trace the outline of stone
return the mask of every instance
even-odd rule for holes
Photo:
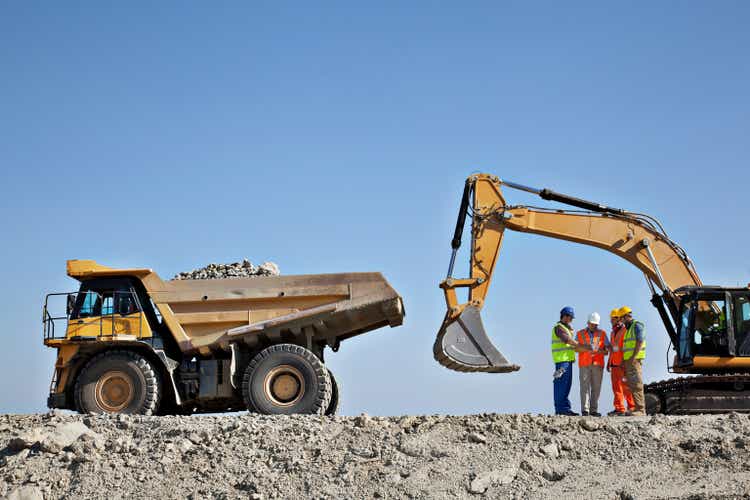
[[[600,427],[600,424],[594,420],[589,418],[585,418],[581,420],[579,425],[584,429],[591,432],[597,431]]]
[[[272,262],[265,262],[256,268],[249,260],[244,259],[240,262],[236,262],[227,264],[219,264],[211,263],[204,267],[190,271],[182,272],[174,276],[174,280],[197,279],[215,279],[234,278],[264,276],[277,276],[281,274],[278,265]]]
[[[16,452],[24,449],[29,448],[42,441],[47,435],[38,428],[36,428],[17,435],[11,438],[8,443],[7,446],[10,451]]]
[[[542,472],[542,476],[547,480],[552,482],[562,480],[565,476],[565,471],[559,468],[546,465]]]
[[[41,490],[36,486],[32,485],[23,485],[11,491],[8,495],[4,497],[4,500],[44,500],[43,494]]]
[[[53,453],[59,453],[65,448],[71,445],[83,435],[87,434],[96,439],[99,437],[92,431],[81,421],[74,421],[59,425],[52,429],[41,442],[41,449],[46,452]]]
[[[481,494],[487,491],[490,486],[509,484],[514,480],[518,471],[518,466],[509,466],[504,468],[488,471],[477,475],[469,484],[469,492],[476,494]]]
[[[559,448],[557,444],[553,442],[546,445],[540,447],[540,451],[545,455],[550,458],[555,459],[559,457],[560,453]]]
[[[468,441],[473,443],[480,444],[484,444],[487,442],[487,438],[483,435],[482,434],[475,432],[471,432],[473,433],[469,433],[467,437]]]

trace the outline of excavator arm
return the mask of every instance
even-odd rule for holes
[[[519,366],[511,363],[495,348],[485,332],[480,315],[493,275],[506,229],[540,235],[600,248],[619,256],[638,268],[644,275],[652,293],[652,303],[657,309],[673,344],[678,341],[675,329],[679,308],[679,297],[673,292],[683,286],[702,284],[686,252],[668,237],[657,220],[647,215],[634,213],[543,189],[536,189],[506,181],[487,174],[476,174],[467,179],[452,244],[452,254],[447,277],[440,285],[445,294],[447,312],[434,346],[435,360],[455,371],[508,372],[519,370]],[[507,205],[501,189],[502,185],[535,194],[546,200],[555,201],[576,207],[580,210],[556,210],[536,207]],[[467,215],[472,219],[471,228],[470,277],[466,279],[453,279],[453,270]],[[468,302],[459,303],[456,292],[458,288],[468,288]]]

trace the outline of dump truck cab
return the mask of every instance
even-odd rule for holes
[[[338,387],[332,373],[323,365],[326,346],[337,352],[342,340],[385,326],[399,326],[404,316],[402,300],[379,273],[358,273],[193,280],[161,280],[155,272],[147,268],[113,269],[89,260],[71,260],[67,266],[68,275],[81,283],[77,291],[47,294],[43,310],[44,344],[58,351],[48,404],[52,408],[64,408],[87,412],[124,413],[183,413],[248,410],[266,413],[334,413],[338,404]]]

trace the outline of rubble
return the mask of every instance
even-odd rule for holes
[[[225,264],[221,264],[211,263],[204,267],[190,271],[178,273],[173,279],[176,280],[191,280],[212,279],[235,278],[262,276],[277,276],[281,274],[278,265],[272,262],[265,262],[256,267],[250,260],[242,259],[244,261]]]
[[[640,499],[745,498],[750,494],[750,418],[744,415],[645,418],[633,417],[591,419],[522,415],[372,417],[266,416],[245,413],[217,416],[169,417],[72,415],[57,413],[38,415],[5,415],[0,426],[0,498],[193,498],[331,499],[346,498],[508,498],[522,499],[635,498]],[[593,426],[608,432],[590,431]]]

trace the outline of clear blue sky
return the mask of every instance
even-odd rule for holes
[[[735,285],[749,282],[747,213],[750,116],[750,3],[701,1],[612,3],[478,2],[460,4],[382,2],[370,7],[349,3],[223,3],[221,7],[189,2],[127,4],[4,2],[0,8],[0,254],[5,266],[1,288],[0,412],[43,411],[55,353],[42,345],[40,311],[45,292],[72,290],[76,284],[65,276],[65,259],[92,258],[112,266],[150,266],[166,277],[211,262],[274,260],[285,274],[381,270],[404,298],[408,314],[404,327],[377,331],[344,343],[328,364],[344,383],[344,413],[386,414],[551,411],[551,366],[548,348],[550,330],[562,305],[571,304],[583,315],[628,303],[647,324],[650,343],[645,373],[650,380],[666,377],[666,336],[651,305],[643,276],[623,261],[601,251],[527,235],[508,234],[484,314],[487,330],[505,354],[525,368],[513,375],[461,374],[446,370],[433,361],[431,347],[445,308],[438,284],[447,269],[451,233],[465,176],[481,170],[513,180],[656,215],[689,252],[705,282]],[[528,194],[510,192],[508,198],[517,203],[540,203]],[[602,405],[608,410],[612,398],[605,385]],[[465,271],[469,257],[463,252],[458,268]]]

